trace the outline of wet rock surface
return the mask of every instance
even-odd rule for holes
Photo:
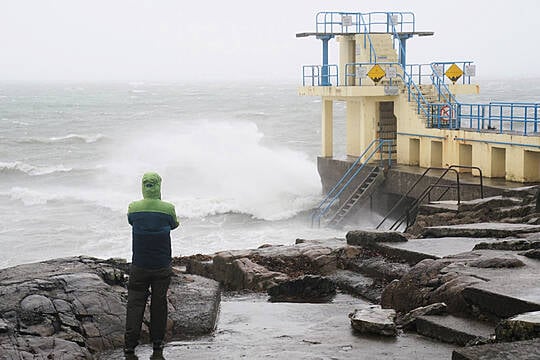
[[[447,257],[437,260],[425,260],[419,263],[398,281],[394,281],[387,286],[382,294],[381,303],[385,308],[393,308],[401,312],[407,312],[415,308],[442,301],[448,305],[448,311],[453,314],[467,314],[473,316],[484,316],[498,318],[503,318],[524,312],[537,310],[540,305],[540,280],[536,274],[540,268],[536,260],[529,260],[524,257],[520,257],[514,252],[507,252],[488,250],[469,252]],[[513,263],[525,265],[517,267],[506,267]]]
[[[539,212],[536,205],[537,199],[537,194],[540,190],[538,186],[523,187],[505,190],[501,195],[481,199],[477,199],[466,201],[461,201],[460,206],[450,206],[446,203],[421,205],[414,224],[406,232],[416,236],[423,234],[424,228],[445,225],[443,226],[462,224],[485,223],[493,223],[491,222],[503,223],[540,224]],[[475,233],[471,231],[470,236],[480,236],[481,232]]]
[[[327,278],[321,276],[311,275],[306,275],[301,277],[283,282],[268,289],[268,293],[271,302],[300,302],[317,303],[330,301],[336,295],[336,286],[334,282]]]
[[[533,360],[540,359],[540,340],[530,340],[528,341],[521,341],[509,343],[502,343],[481,345],[468,347],[454,350],[452,354],[452,360],[507,360],[511,359],[522,360]]]
[[[427,315],[418,317],[416,321],[416,329],[417,333],[445,342],[463,346],[468,345],[476,345],[491,342],[493,337],[494,329],[494,324],[467,318],[456,317],[451,315],[439,316],[441,315]]]
[[[534,249],[519,253],[521,255],[525,256],[529,258],[536,259],[540,259],[540,249]]]
[[[178,263],[186,263],[188,272],[210,277],[222,283],[229,290],[239,290],[266,291],[280,284],[293,281],[298,278],[307,275],[314,275],[325,276],[338,286],[342,284],[342,290],[347,291],[353,288],[355,293],[369,299],[378,299],[383,288],[389,280],[399,278],[408,271],[409,265],[387,260],[372,249],[349,245],[342,239],[310,240],[298,240],[294,245],[284,246],[267,246],[257,249],[220,252],[210,256],[210,261],[205,257],[188,257],[176,259]],[[334,275],[343,270],[347,270],[376,279],[376,285],[372,280],[368,286],[356,286],[349,280],[338,281]]]
[[[540,241],[523,239],[514,239],[512,240],[508,240],[493,242],[483,242],[479,243],[474,246],[473,250],[502,250],[519,251],[536,249],[540,249]]]
[[[413,333],[402,333],[396,337],[392,337],[362,334],[351,329],[350,319],[346,316],[354,309],[359,309],[371,306],[368,302],[340,293],[329,303],[312,304],[290,303],[269,303],[266,294],[257,293],[239,295],[224,294],[221,305],[220,320],[216,330],[212,336],[167,343],[163,354],[165,359],[173,360],[178,359],[203,360],[214,359],[267,359],[290,360],[336,359],[343,360],[373,359],[375,360],[450,359],[454,346],[438,342]],[[104,354],[99,360],[125,360],[120,350]],[[136,348],[139,359],[149,359],[152,351],[149,345]]]
[[[435,303],[425,306],[414,309],[402,316],[397,319],[396,323],[403,328],[411,330],[416,328],[416,319],[421,316],[432,315],[439,315],[447,313],[447,305],[444,303]]]
[[[0,270],[0,353],[14,359],[25,358],[32,354],[33,358],[52,358],[87,359],[98,352],[123,346],[123,337],[125,322],[125,308],[127,296],[126,286],[128,267],[125,262],[113,260],[103,260],[81,256],[23,265]],[[214,281],[194,276],[173,276],[171,285],[168,334],[170,338],[180,338],[191,332],[197,334],[207,333],[214,328],[219,306],[219,285]],[[143,325],[143,340],[148,337],[148,327]]]
[[[393,309],[383,309],[379,306],[372,306],[362,309],[355,309],[349,316],[351,322],[351,326],[357,331],[364,334],[371,334],[387,336],[397,336],[397,328],[395,323],[396,313]]]
[[[383,231],[361,230],[354,230],[348,232],[346,236],[347,243],[350,245],[364,246],[368,246],[376,243],[387,242],[404,242],[408,241],[407,237],[403,233],[395,231]]]
[[[347,293],[364,298],[374,303],[380,303],[381,294],[385,286],[385,283],[356,272],[348,270],[339,270],[328,277],[335,283],[338,288]]]
[[[427,227],[422,232],[422,237],[467,237],[478,238],[487,237],[502,238],[529,233],[540,232],[540,225],[519,224],[499,223],[475,223],[471,224],[467,224]]]
[[[521,314],[501,321],[495,329],[497,341],[508,341],[527,340],[536,338],[540,338],[540,311]]]

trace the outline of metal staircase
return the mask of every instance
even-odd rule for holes
[[[354,196],[357,192],[361,192],[359,197],[355,199],[353,204],[346,210],[342,217],[344,217],[354,206],[365,198],[364,194],[371,194],[374,189],[381,179],[377,178],[380,172],[381,177],[383,172],[378,169],[391,165],[392,146],[386,146],[394,143],[390,140],[374,139],[368,146],[363,153],[359,155],[356,161],[352,164],[341,178],[327,194],[318,206],[314,210],[312,214],[311,221],[312,227],[316,223],[319,227],[322,220],[328,218],[331,211],[336,203],[349,187],[351,184],[355,184],[354,180],[367,166],[370,161],[374,162],[377,156],[379,157],[378,164],[377,176],[369,181],[365,183],[365,187],[361,189],[365,181],[363,181],[347,200],[343,203],[348,203]],[[383,157],[383,147],[388,148],[388,155]],[[331,217],[332,220],[336,215],[335,213]],[[370,170],[370,175],[374,171]],[[342,220],[341,218],[338,223]]]
[[[327,226],[334,227],[338,226],[347,216],[351,210],[355,208],[355,205],[360,203],[373,194],[377,187],[384,179],[384,174],[378,166],[373,168],[363,182],[354,190],[350,196],[328,221]]]

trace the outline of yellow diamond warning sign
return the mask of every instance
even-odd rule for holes
[[[452,64],[447,70],[445,73],[446,76],[454,83],[463,75],[463,71],[455,64]]]
[[[380,65],[376,64],[368,71],[367,75],[377,84],[386,74],[385,72]]]

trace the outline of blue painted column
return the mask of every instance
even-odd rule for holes
[[[408,34],[399,34],[400,47],[399,60],[400,63],[403,68],[406,69],[406,40],[412,37],[412,35]]]
[[[331,86],[330,80],[329,80],[328,57],[328,44],[329,40],[333,38],[333,35],[318,35],[317,38],[321,40],[322,40],[322,57],[321,80],[321,86]]]

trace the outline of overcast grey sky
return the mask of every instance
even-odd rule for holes
[[[393,1],[371,0],[275,0],[271,1],[245,0],[214,1],[196,0],[0,0],[0,80],[92,80],[97,81],[112,80],[129,81],[146,80],[173,81],[253,79],[300,80],[301,64],[320,64],[321,43],[313,38],[295,39],[295,33],[315,30],[315,14],[319,11],[411,11],[415,13],[417,30],[436,32],[432,38],[414,38],[408,41],[408,63],[472,60],[477,64],[477,75],[486,78],[540,76],[538,44],[535,43],[540,5],[539,0],[456,0],[444,1],[422,0]]]

